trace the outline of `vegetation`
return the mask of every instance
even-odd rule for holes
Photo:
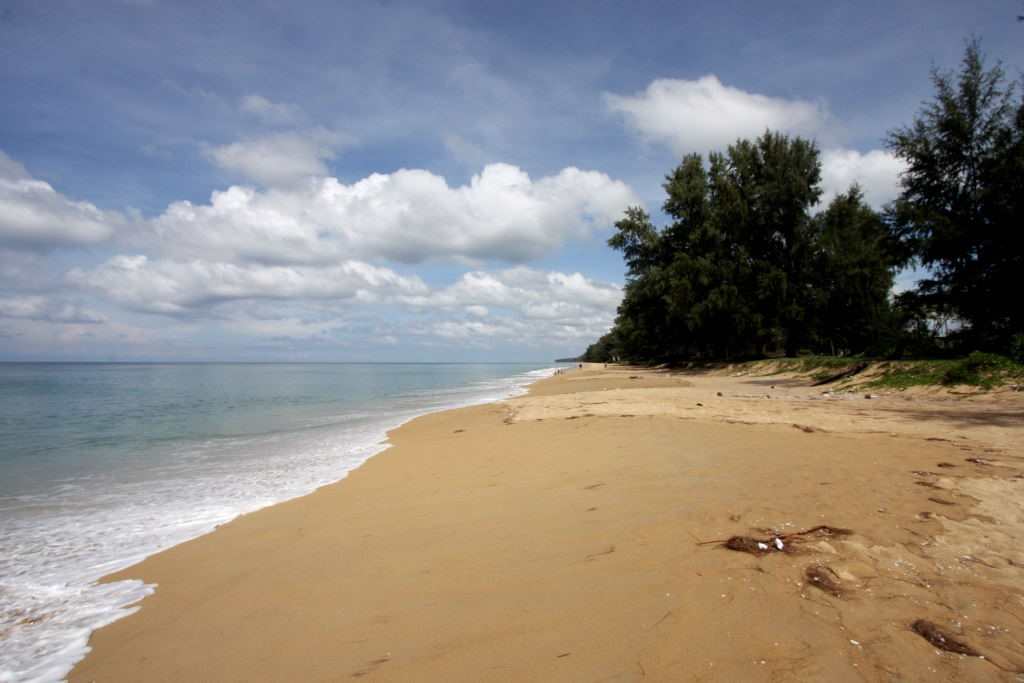
[[[1007,83],[1000,64],[987,70],[977,41],[968,46],[959,74],[933,72],[935,98],[926,105],[912,125],[890,133],[888,146],[907,163],[901,196],[888,211],[894,235],[916,261],[930,269],[932,275],[906,298],[906,303],[934,315],[952,318],[959,324],[952,340],[960,347],[1009,353],[1024,333],[1024,309],[1018,293],[1020,275],[1024,266],[1024,101],[1014,102],[1014,86]]]
[[[854,356],[897,358],[928,356],[947,359],[977,349],[988,353],[883,374],[879,381],[910,385],[918,380],[982,384],[1019,366],[993,352],[1024,361],[1024,310],[1015,283],[1024,266],[1024,104],[998,64],[988,69],[977,42],[971,42],[958,73],[933,72],[935,94],[909,126],[890,132],[887,146],[906,163],[899,198],[879,213],[868,205],[856,184],[817,211],[822,192],[819,152],[814,142],[769,131],[755,140],[739,140],[723,152],[686,156],[665,178],[663,211],[670,221],[660,229],[640,207],[629,208],[608,243],[623,254],[627,270],[624,296],[614,328],[581,356],[590,361],[693,362],[809,353],[849,359]],[[895,272],[908,265],[923,267],[928,274],[915,291],[891,295]]]
[[[888,298],[899,256],[882,219],[865,204],[857,186],[832,200],[827,210],[812,218],[810,211],[820,198],[820,164],[817,146],[806,140],[769,132],[754,141],[739,141],[723,154],[712,153],[706,164],[700,155],[690,155],[666,178],[664,211],[674,222],[658,230],[642,209],[629,209],[608,244],[624,253],[629,275],[615,330],[587,352],[588,359],[616,351],[626,358],[669,361],[759,356],[780,349],[793,356],[801,348],[847,354],[871,351],[885,340],[894,320]]]
[[[783,358],[751,363],[746,371],[755,373],[762,371],[768,374],[790,373],[807,375],[812,380],[825,386],[843,389],[860,389],[879,388],[904,389],[916,386],[963,385],[988,389],[1005,384],[1024,384],[1024,365],[999,355],[976,352],[960,359],[892,360],[872,360],[861,357],[845,358],[830,356],[803,356],[799,358]]]

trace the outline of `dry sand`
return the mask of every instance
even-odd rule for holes
[[[738,680],[905,681],[1024,680],[1024,613],[1024,393],[961,396],[947,392],[825,395],[798,377],[682,375],[625,368],[589,367],[537,383],[528,397],[422,417],[391,433],[392,446],[336,485],[241,518],[110,578],[139,578],[159,586],[138,612],[93,634],[91,654],[72,672],[72,681],[642,681]],[[942,651],[911,628],[923,618],[960,640],[984,658]],[[772,550],[781,535],[784,551],[755,555],[724,549],[719,542],[735,535],[754,536]],[[792,534],[821,525],[847,528],[851,535]]]

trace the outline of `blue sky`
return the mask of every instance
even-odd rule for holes
[[[548,3],[162,2],[6,2],[0,12],[0,359],[176,360],[541,360],[578,352],[609,326],[620,296],[622,261],[603,244],[625,205],[640,204],[657,214],[662,176],[687,151],[706,151],[771,127],[815,138],[821,147],[826,195],[857,179],[878,206],[894,196],[900,165],[881,145],[887,129],[908,123],[930,91],[929,68],[955,68],[971,35],[1016,78],[1024,61],[1024,2],[783,3],[781,7],[726,2]]]

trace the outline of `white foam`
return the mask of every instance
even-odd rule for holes
[[[136,580],[99,584],[99,578],[130,566],[155,553],[208,532],[235,517],[301,495],[338,480],[386,446],[386,432],[426,412],[498,400],[524,393],[527,384],[554,373],[554,367],[443,392],[429,391],[404,396],[376,414],[366,412],[341,416],[332,425],[259,437],[210,440],[179,451],[161,467],[142,476],[113,472],[108,480],[95,477],[64,483],[43,495],[9,497],[0,501],[0,683],[46,683],[63,679],[87,652],[90,632],[136,611],[137,603],[157,588]]]

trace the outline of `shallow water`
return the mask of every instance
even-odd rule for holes
[[[386,431],[415,416],[436,410],[509,397],[552,369],[523,364],[0,364],[0,681],[59,681],[85,653],[88,636],[94,629],[132,612],[131,606],[154,589],[134,580],[97,586],[96,580],[158,551],[207,532],[238,515],[304,494],[338,479],[383,448]]]

